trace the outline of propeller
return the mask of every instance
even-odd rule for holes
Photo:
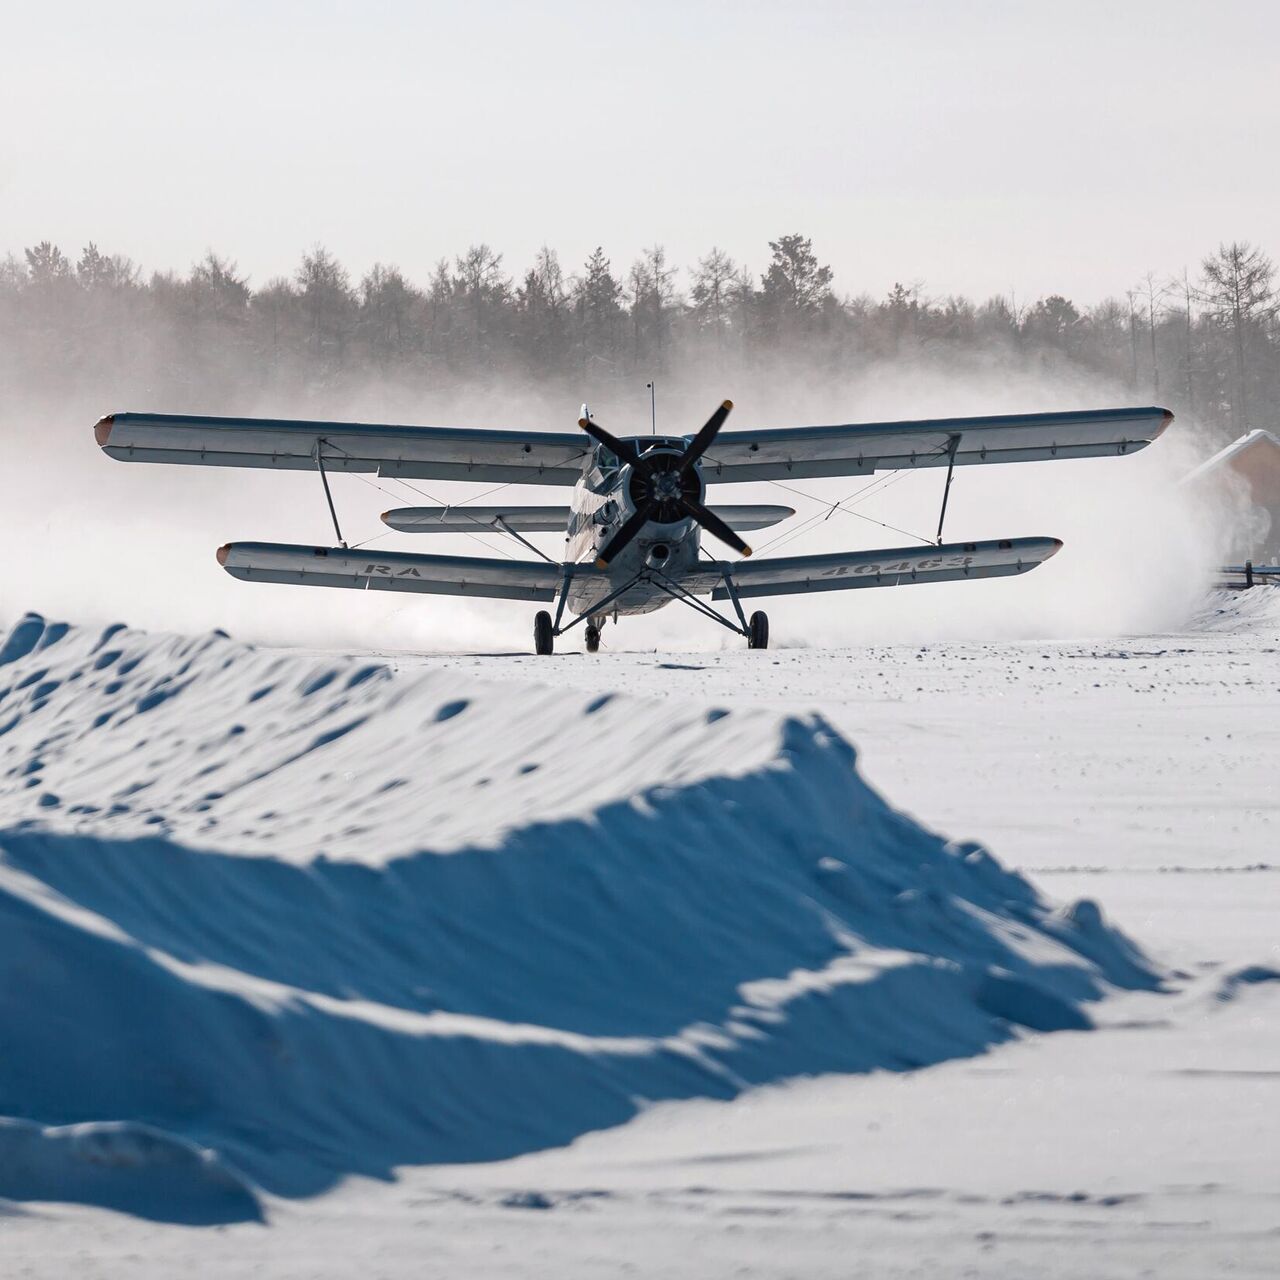
[[[618,439],[587,417],[579,419],[579,427],[631,467],[630,492],[636,510],[600,552],[596,561],[596,568],[605,569],[650,520],[670,524],[684,516],[692,518],[697,524],[744,556],[751,556],[751,548],[732,529],[701,502],[702,486],[696,471],[696,464],[712,444],[733,406],[731,401],[725,400],[713,413],[681,455],[664,452],[641,454],[631,444]]]

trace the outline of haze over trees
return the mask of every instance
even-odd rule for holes
[[[411,281],[394,265],[377,263],[358,281],[321,245],[306,251],[292,274],[254,284],[226,257],[211,251],[187,272],[152,272],[91,242],[73,259],[47,240],[0,261],[0,395],[146,387],[148,408],[190,411],[225,405],[229,386],[244,400],[296,401],[301,414],[325,396],[377,380],[429,391],[515,379],[561,391],[574,404],[586,388],[713,371],[732,391],[734,375],[776,369],[822,377],[889,364],[991,372],[1064,368],[1097,375],[1138,402],[1156,401],[1193,414],[1221,438],[1277,424],[1280,401],[1280,303],[1272,260],[1255,244],[1227,242],[1177,279],[1151,272],[1115,297],[1087,304],[1054,294],[1026,303],[1011,297],[931,297],[922,284],[897,283],[884,298],[844,291],[803,234],[786,234],[769,243],[763,270],[737,262],[717,247],[682,270],[655,244],[627,268],[613,262],[602,245],[572,268],[547,246],[522,270],[486,243],[440,261],[427,281]]]

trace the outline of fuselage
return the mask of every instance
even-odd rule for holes
[[[663,577],[678,579],[698,561],[701,531],[694,519],[682,517],[669,523],[650,519],[609,566],[604,575],[592,582],[579,580],[571,585],[567,605],[578,615],[590,613],[610,594],[634,578],[635,584],[606,606],[606,613],[635,614],[656,610],[671,601],[671,595],[659,583]],[[573,491],[566,554],[568,562],[590,562],[636,510],[636,497],[632,491],[632,469],[599,444],[585,460],[583,472]],[[688,444],[687,438],[633,437],[628,441],[642,456],[653,450],[679,457]],[[694,464],[701,490],[700,467]]]

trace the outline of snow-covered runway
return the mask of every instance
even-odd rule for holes
[[[1280,819],[1280,612],[1265,591],[1213,605],[1184,634],[1128,640],[551,658],[333,655],[244,649],[230,641],[57,631],[33,620],[0,659],[3,941],[0,1161],[0,1275],[113,1274],[420,1275],[1134,1275],[1272,1274],[1279,1243],[1280,874],[1274,836]],[[162,1217],[232,1226],[159,1226]]]

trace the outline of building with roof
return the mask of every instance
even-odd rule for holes
[[[1184,479],[1183,484],[1201,493],[1237,518],[1233,520],[1233,540],[1229,556],[1231,563],[1280,564],[1280,437],[1266,430],[1256,429],[1238,439],[1201,464]]]

